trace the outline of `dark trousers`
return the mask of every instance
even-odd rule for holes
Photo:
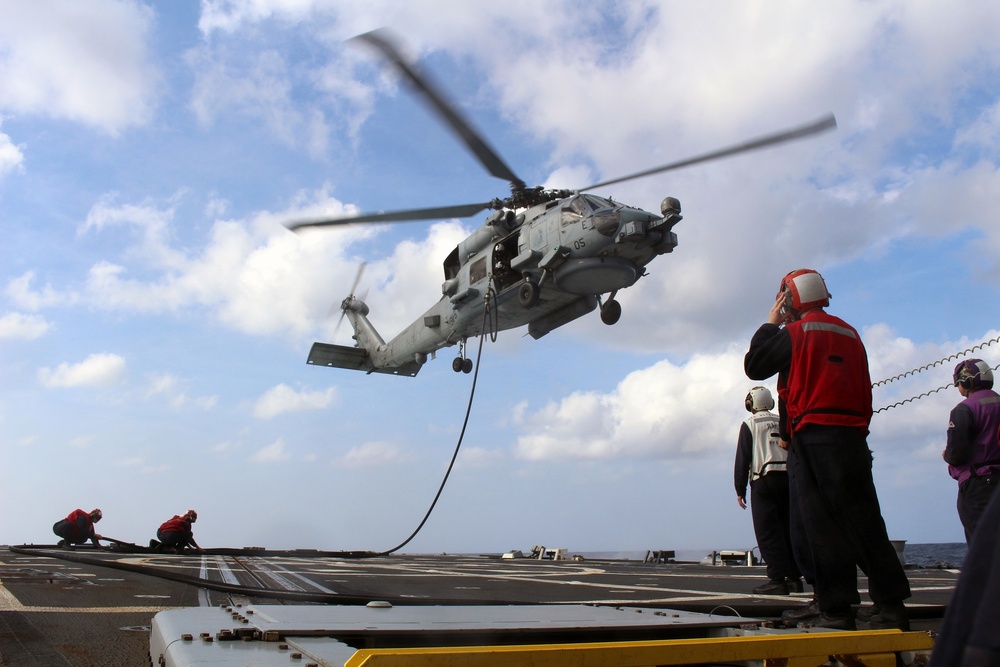
[[[789,483],[789,492],[790,500],[789,504],[790,536],[792,547],[792,552],[796,563],[806,582],[812,586],[815,582],[815,570],[802,516],[795,481],[795,467],[791,460],[795,455],[795,448],[791,447],[788,453],[788,462],[787,466]]]
[[[157,531],[157,538],[164,547],[173,548],[184,548],[190,545],[192,533],[168,531]]]
[[[752,516],[755,534],[760,553],[766,564],[767,576],[773,581],[782,581],[786,578],[799,578],[801,574],[793,556],[790,531],[789,493],[788,472],[777,470],[768,473],[750,483]]]
[[[81,536],[79,535],[75,524],[65,519],[56,522],[53,526],[53,532],[64,540],[68,544],[84,544],[91,538],[87,535]]]
[[[797,431],[793,439],[794,455],[788,460],[794,468],[795,489],[815,572],[814,586],[821,611],[832,613],[846,613],[852,605],[860,602],[857,586],[857,569],[859,564],[869,577],[869,595],[874,602],[883,605],[897,605],[910,596],[909,583],[894,548],[889,541],[872,477],[872,457],[863,433],[855,428],[824,426],[807,426]]]
[[[980,528],[973,537],[952,598],[948,606],[932,655],[931,665],[937,667],[1000,665],[1000,604],[996,604],[1000,596],[1000,494],[993,494],[993,498],[980,518]]]
[[[964,529],[967,544],[971,545],[973,535],[982,515],[994,494],[994,490],[999,480],[995,474],[981,477],[972,477],[968,479],[960,486],[957,501],[958,513]]]

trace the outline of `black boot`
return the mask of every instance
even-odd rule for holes
[[[910,625],[907,613],[905,607],[901,604],[889,605],[881,605],[878,612],[870,617],[868,624],[871,629],[897,629],[905,631],[910,631]]]
[[[789,593],[789,589],[784,579],[779,580],[772,580],[753,589],[753,593],[759,595],[786,595]]]
[[[807,621],[814,619],[820,616],[820,610],[818,601],[814,598],[808,605],[801,607],[784,611],[781,617],[783,621],[795,623]]]

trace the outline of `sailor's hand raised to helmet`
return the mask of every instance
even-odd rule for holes
[[[785,300],[783,292],[777,298],[775,302],[770,309],[767,321],[769,324],[780,325],[786,320],[785,315],[782,310]]]

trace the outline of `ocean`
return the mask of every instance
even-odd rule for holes
[[[905,543],[904,548],[904,558],[907,565],[952,569],[961,567],[967,552],[967,544],[963,543]],[[643,560],[646,556],[646,551],[602,551],[600,552],[578,552],[583,558],[610,559]],[[699,562],[707,555],[711,554],[712,550],[689,550],[675,550],[675,560],[683,562]],[[755,556],[758,552],[754,549]]]

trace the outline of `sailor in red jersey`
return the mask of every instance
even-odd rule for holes
[[[53,526],[53,533],[62,538],[57,545],[61,547],[69,547],[73,545],[83,544],[89,540],[96,548],[101,548],[99,541],[103,537],[95,532],[94,523],[101,520],[103,515],[101,509],[94,509],[88,513],[80,509],[76,509],[65,518],[56,522]]]
[[[871,387],[866,351],[857,331],[844,321],[824,312],[830,297],[820,273],[802,268],[785,275],[767,321],[754,334],[744,361],[747,377],[760,381],[778,374],[779,428],[782,440],[789,443],[788,470],[813,563],[818,616],[797,618],[817,626],[844,629],[855,628],[855,615],[851,606],[860,602],[857,586],[857,567],[861,567],[869,577],[869,593],[877,611],[870,618],[871,628],[910,628],[903,600],[910,596],[909,583],[887,534],[872,476],[872,456],[866,441],[872,412]]]
[[[162,524],[157,531],[157,537],[162,548],[180,552],[189,547],[200,551],[201,549],[194,540],[192,525],[197,519],[197,513],[193,510],[188,510],[185,514],[180,516],[176,515]]]

